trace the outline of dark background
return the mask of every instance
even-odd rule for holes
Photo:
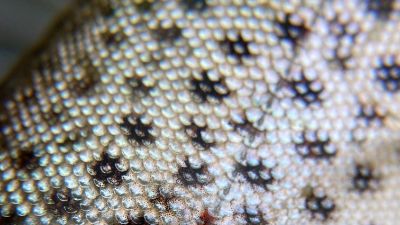
[[[0,0],[0,77],[5,74],[21,55],[39,39],[41,34],[43,34],[50,22],[70,0]]]

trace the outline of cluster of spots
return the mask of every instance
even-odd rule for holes
[[[209,149],[210,147],[214,145],[215,144],[211,141],[204,138],[205,133],[204,133],[206,130],[206,126],[198,126],[194,123],[192,121],[192,123],[184,128],[187,135],[191,140],[192,141],[194,146],[198,149],[205,150]]]
[[[393,12],[397,6],[396,1],[303,1],[289,0],[284,3],[279,1],[139,0],[95,0],[76,3],[73,14],[64,19],[63,25],[53,36],[48,46],[39,52],[30,66],[23,66],[24,81],[13,81],[3,84],[9,91],[0,109],[1,132],[0,161],[0,224],[127,224],[131,225],[212,224],[263,224],[363,224],[367,221],[379,221],[379,225],[394,225],[399,221],[400,199],[398,146],[400,131],[397,113],[400,109],[400,70],[397,62],[400,21]],[[379,16],[371,18],[371,11]]]
[[[251,56],[249,48],[249,42],[245,41],[242,35],[228,35],[225,40],[221,42],[221,46],[223,50],[227,55],[232,57],[236,60],[240,60],[239,61],[243,58],[247,58]]]
[[[72,190],[63,189],[59,190],[58,190],[52,194],[50,201],[48,202],[50,210],[51,212],[52,210],[54,214],[59,216],[65,214],[72,214],[77,213],[80,208],[80,200],[73,197],[71,191]]]
[[[385,90],[391,93],[399,92],[400,88],[400,66],[398,66],[396,61],[394,57],[388,57],[390,58],[384,60],[381,64],[376,70],[376,78],[381,84],[384,89]]]
[[[142,121],[141,117],[134,117],[128,116],[123,118],[123,123],[120,125],[121,127],[127,135],[129,140],[133,141],[139,145],[150,145],[153,141],[154,143],[154,138],[150,132],[151,130],[151,125],[145,124]]]
[[[330,143],[329,137],[325,134],[321,132],[317,132],[313,131],[314,132],[307,131],[309,132],[303,132],[302,135],[302,140],[301,142],[296,144],[296,150],[298,154],[305,158],[326,159],[328,159],[335,156],[337,152],[335,146]]]
[[[184,163],[185,163],[185,166],[179,168],[178,171],[178,178],[181,183],[186,186],[203,185],[204,185],[210,182],[211,178],[207,175],[206,166],[202,165],[199,165],[201,166],[196,168],[196,167],[191,165],[188,159],[186,159]]]
[[[268,185],[272,184],[274,182],[274,178],[272,174],[272,170],[273,169],[267,168],[259,162],[255,165],[251,165],[247,161],[245,165],[239,164],[237,167],[237,172],[241,174],[246,180],[248,182],[263,188],[267,190],[268,189]]]
[[[354,25],[354,24],[347,20],[343,21],[343,19],[339,19],[336,15],[330,22],[329,20],[330,26],[330,32],[336,36],[338,41],[337,40],[337,45],[334,51],[334,59],[338,64],[339,68],[344,70],[348,68],[347,63],[351,59],[352,45],[355,41],[359,32],[359,27]]]
[[[383,121],[385,117],[385,115],[381,112],[380,112],[372,105],[366,105],[360,104],[358,117],[363,120],[365,121],[366,125],[370,125],[374,123],[381,124]]]
[[[308,78],[302,71],[298,76],[294,76],[291,80],[285,81],[288,83],[287,84],[294,93],[294,99],[295,99],[301,102],[307,106],[314,104],[320,104],[322,100],[321,98],[321,94],[323,91],[323,86],[317,81],[313,79]]]
[[[317,217],[322,220],[327,220],[335,209],[335,205],[333,201],[329,198],[322,192],[314,193],[316,192],[312,189],[311,188],[310,192],[306,198],[305,202],[305,206],[307,210],[311,212],[312,216],[313,217]]]
[[[17,156],[13,157],[14,162],[17,169],[25,169],[29,171],[33,170],[39,166],[38,163],[38,159],[34,154],[33,150],[31,149],[27,149],[19,151]]]
[[[192,87],[192,91],[195,96],[201,100],[201,102],[210,101],[216,100],[219,101],[229,95],[229,91],[227,88],[220,79],[216,80],[211,80],[207,71],[203,71],[200,75],[200,77],[196,76],[197,74],[195,75],[194,79],[192,79],[191,83]]]
[[[244,218],[247,224],[251,225],[262,224],[267,224],[269,223],[265,220],[264,220],[263,216],[259,211],[247,208],[245,209]]]
[[[299,43],[307,34],[309,32],[309,28],[304,24],[304,21],[299,21],[300,17],[294,14],[285,14],[285,15],[278,18],[278,32],[277,36],[283,41],[285,41],[289,43],[295,48]]]
[[[200,11],[200,12],[206,9],[207,7],[207,0],[182,0],[181,3],[182,4],[183,4],[186,9],[186,10],[191,11]]]
[[[102,160],[96,163],[93,167],[92,174],[95,185],[101,187],[106,185],[107,183],[116,186],[120,185],[122,181],[122,176],[126,174],[128,172],[126,171],[121,171],[121,170],[118,166],[119,161],[120,160],[111,158],[108,154],[104,154]]]
[[[393,7],[395,2],[395,0],[366,0],[367,4],[367,10],[375,14],[379,18],[387,18],[389,14],[393,11]]]
[[[379,179],[374,173],[370,165],[368,165],[356,164],[354,174],[352,182],[355,190],[362,192],[364,192],[368,190],[373,190],[378,188]]]

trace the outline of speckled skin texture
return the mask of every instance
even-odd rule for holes
[[[77,2],[63,18],[43,46],[18,68],[2,86],[0,153],[0,224],[135,224],[190,224],[207,225],[258,224],[317,225],[322,224],[357,225],[398,225],[400,220],[400,55],[400,2],[388,0],[306,0],[302,1],[210,0],[167,1],[93,0]]]

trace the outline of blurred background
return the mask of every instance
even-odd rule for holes
[[[47,28],[51,21],[70,0],[0,0],[0,76],[3,76],[7,72],[20,56],[36,42]]]

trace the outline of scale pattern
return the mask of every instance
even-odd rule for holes
[[[76,2],[72,9],[61,21],[44,46],[7,81],[2,84],[2,90],[7,90],[2,99],[0,149],[0,224],[127,224],[131,225],[160,224],[204,225],[257,224],[317,225],[322,224],[357,225],[397,225],[400,220],[400,21],[400,0],[287,0],[283,1],[243,0],[187,0],[177,1],[91,0]]]

